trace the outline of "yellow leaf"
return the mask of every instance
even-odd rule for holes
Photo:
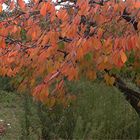
[[[94,70],[91,70],[87,71],[87,78],[90,80],[95,80],[97,77],[96,72]]]
[[[35,82],[35,79],[33,79],[30,81],[30,85],[33,86],[34,86]]]
[[[107,74],[105,74],[104,78],[107,85],[112,86],[113,86],[113,85],[115,82],[115,78],[114,77]]]
[[[48,97],[49,93],[49,91],[47,87],[43,87],[45,88],[41,89],[41,92],[39,94],[39,98],[41,102],[45,103]]]
[[[140,100],[137,105],[139,108],[140,106]]]
[[[137,77],[135,81],[138,86],[140,86],[140,77]]]
[[[122,62],[125,63],[127,61],[127,57],[125,53],[122,51],[120,53]]]
[[[51,97],[47,99],[46,104],[49,108],[51,108],[55,105],[56,101],[55,97]]]
[[[110,81],[109,82],[111,83],[109,83],[112,87],[115,82],[115,78],[114,77],[110,77]]]

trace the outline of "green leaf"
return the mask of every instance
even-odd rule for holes
[[[130,63],[134,63],[135,59],[135,56],[134,51],[131,51],[128,61]]]
[[[93,56],[93,54],[91,52],[85,55],[85,59],[88,61],[92,60]]]
[[[26,36],[26,30],[23,29],[22,28],[20,33],[22,41],[26,41],[27,37]]]
[[[59,42],[58,47],[59,49],[63,50],[65,46],[64,43],[65,42]]]

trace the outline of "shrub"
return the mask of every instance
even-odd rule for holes
[[[11,84],[10,82],[10,78],[8,77],[0,77],[0,90],[13,91],[14,89]]]
[[[75,112],[76,125],[75,126],[73,133],[73,138],[76,139],[136,139],[140,137],[140,120],[134,109],[131,106],[125,99],[122,93],[117,90],[116,88],[112,87],[108,87],[104,84],[99,82],[97,83],[83,82],[76,83],[78,84],[73,83],[70,88],[73,93],[74,91],[77,95],[78,93],[78,98],[74,106],[73,112]]]

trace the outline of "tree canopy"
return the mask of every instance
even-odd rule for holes
[[[23,0],[11,1],[2,0],[0,3],[0,10],[2,17],[0,21],[0,75],[5,76],[16,77],[18,88],[20,90],[30,89],[34,97],[46,103],[47,99],[56,97],[62,99],[66,94],[63,87],[65,79],[72,80],[78,79],[81,75],[85,74],[85,76],[91,80],[96,79],[97,73],[106,70],[120,70],[127,66],[130,71],[136,71],[136,76],[135,78],[138,84],[140,83],[140,39],[139,34],[140,26],[139,22],[140,12],[140,1],[136,0],[128,0],[124,1],[120,0],[68,0],[56,0],[55,2],[51,0],[46,1],[42,0],[33,0],[26,4]],[[108,84],[112,85],[115,79],[106,74],[105,79]],[[4,3],[8,4],[7,11],[2,11],[2,4]],[[67,95],[67,101],[72,97]],[[55,8],[60,5],[59,9]]]

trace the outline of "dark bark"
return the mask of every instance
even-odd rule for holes
[[[134,28],[137,32],[138,28],[138,21],[136,21],[136,18],[131,16],[130,13],[128,13],[126,9],[124,9],[122,17],[124,19],[129,23],[133,25]]]
[[[126,98],[126,99],[136,111],[140,117],[140,106],[139,108],[138,104],[140,100],[140,92],[138,92],[128,87],[127,86],[120,78],[116,77],[116,81],[114,85],[122,92],[123,92]]]

